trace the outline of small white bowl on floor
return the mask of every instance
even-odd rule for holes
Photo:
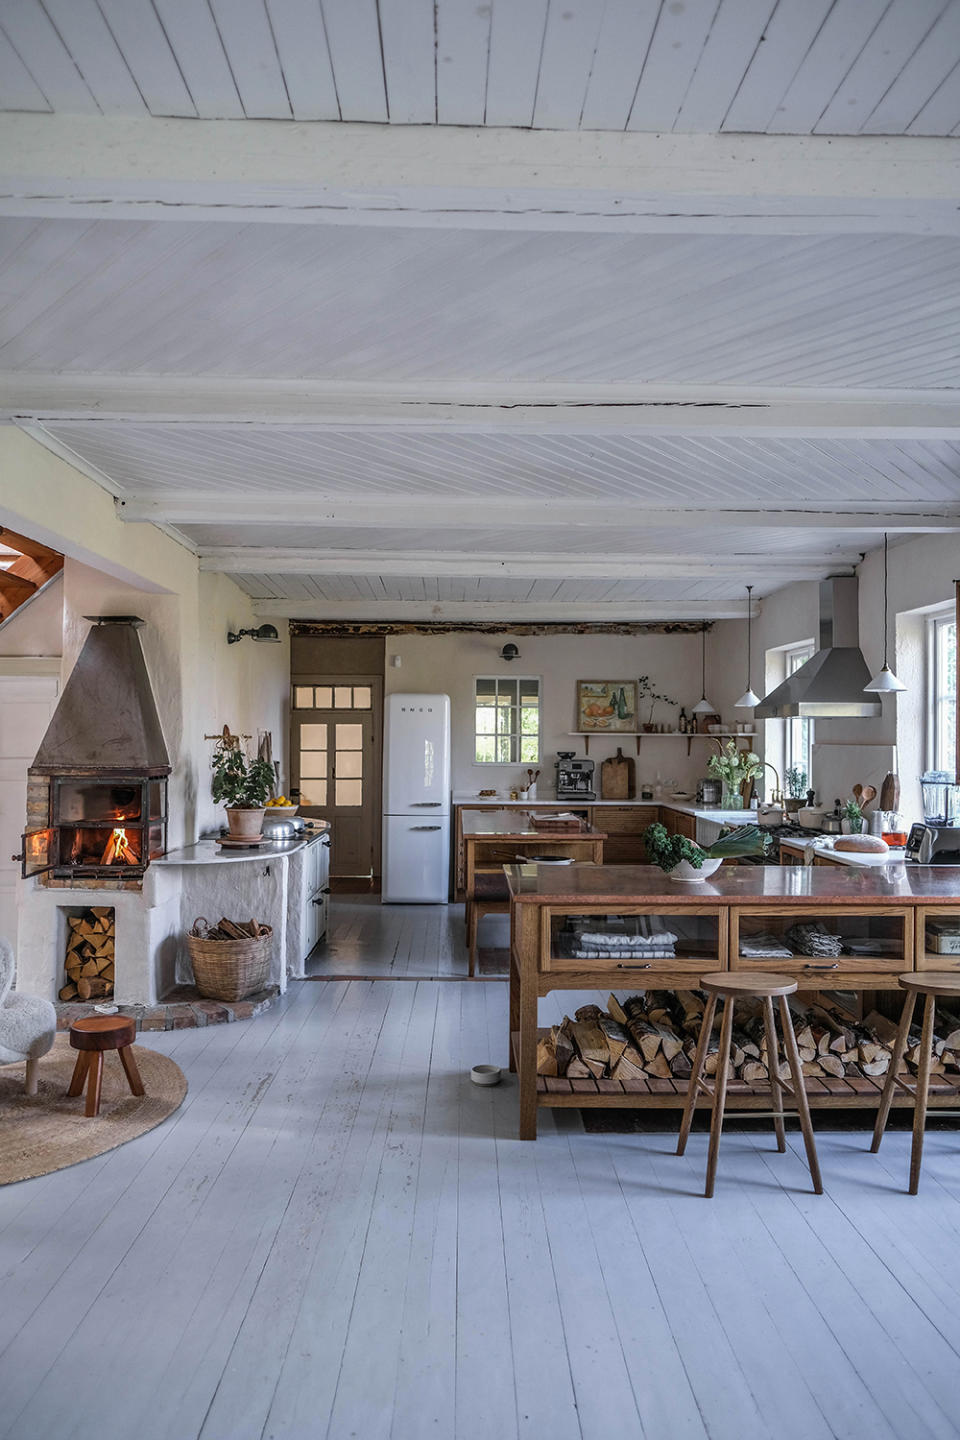
[[[482,1086],[492,1086],[498,1084],[501,1078],[501,1067],[489,1064],[483,1064],[472,1067],[470,1074],[471,1081],[475,1084]]]

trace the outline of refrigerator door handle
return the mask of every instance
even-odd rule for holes
[[[444,802],[411,802],[411,808],[440,808]]]
[[[438,825],[418,825],[409,827],[410,830],[415,831],[438,831],[442,829],[442,827]]]

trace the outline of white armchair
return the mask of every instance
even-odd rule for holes
[[[37,1094],[38,1077],[37,1069],[40,1058],[52,1048],[56,1032],[56,1013],[54,1005],[42,998],[25,995],[12,989],[15,971],[14,954],[9,942],[0,937],[0,1065],[26,1061],[26,1094]]]

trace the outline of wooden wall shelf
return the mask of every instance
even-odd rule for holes
[[[716,734],[695,732],[620,731],[616,732],[595,731],[565,732],[572,738],[585,738],[584,752],[589,755],[590,739],[599,739],[618,740],[634,738],[636,752],[639,756],[642,740],[682,739],[687,741],[687,755],[691,753],[692,740],[706,740],[743,739],[755,738],[758,732],[721,732]]]

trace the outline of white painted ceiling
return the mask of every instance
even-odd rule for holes
[[[389,382],[429,380],[608,382],[666,381],[748,385],[936,388],[955,384],[960,367],[960,253],[956,236],[876,235],[629,235],[521,233],[334,226],[20,219],[0,221],[0,371],[300,378]]]
[[[21,424],[116,495],[124,519],[161,524],[275,613],[334,617],[681,618],[741,613],[747,582],[759,598],[793,581],[851,568],[890,531],[959,526],[960,236],[942,160],[960,141],[889,137],[960,136],[960,0],[155,0],[0,0],[0,110],[120,118],[68,122],[62,170],[6,174],[0,184],[0,417]],[[291,125],[293,119],[677,134],[545,137]],[[300,140],[307,129],[328,169],[272,180],[263,118]],[[387,157],[414,145],[427,172],[401,182],[368,160],[378,132]],[[216,170],[238,135],[256,135],[261,169]],[[863,184],[820,186],[826,153],[841,150]],[[188,163],[140,180],[138,161],[191,151],[183,132],[202,137]],[[563,189],[573,152],[586,173],[600,156],[598,191]],[[42,129],[63,121],[6,119],[42,157]],[[530,146],[552,155],[549,189],[532,189]],[[683,150],[689,194],[656,181]],[[453,135],[458,161],[435,183],[430,166]],[[477,143],[489,152],[480,178],[470,170]]]
[[[5,110],[180,117],[327,120],[562,129],[820,134],[948,135],[960,132],[960,3],[956,0],[485,0],[142,0],[5,0],[0,9],[0,105]]]

